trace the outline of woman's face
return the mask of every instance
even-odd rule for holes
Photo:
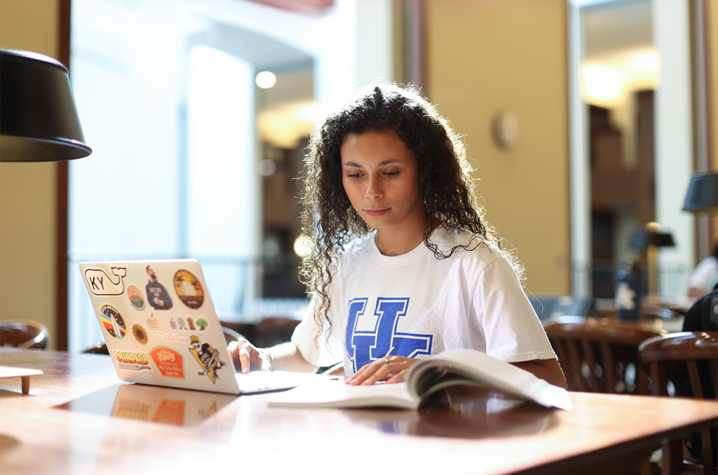
[[[419,188],[420,179],[417,160],[414,154],[398,136],[394,130],[380,132],[372,131],[361,134],[350,134],[345,137],[341,147],[342,182],[351,204],[364,221],[380,233],[385,230],[400,233],[410,229],[422,229],[426,224],[425,212]]]

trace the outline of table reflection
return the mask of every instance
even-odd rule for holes
[[[440,391],[432,398],[424,403],[418,411],[392,410],[375,410],[355,409],[342,411],[357,423],[375,427],[385,433],[454,438],[476,439],[487,438],[504,438],[516,436],[539,435],[556,424],[555,409],[548,409],[534,403],[515,398],[506,394],[492,391],[486,388],[452,387]]]
[[[60,409],[177,426],[192,426],[197,425],[217,412],[225,406],[236,400],[236,396],[222,394],[134,384],[116,384],[55,407]]]

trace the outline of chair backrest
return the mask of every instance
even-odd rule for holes
[[[287,317],[266,317],[255,326],[254,344],[260,347],[269,347],[289,341],[295,328],[299,324],[299,320]]]
[[[608,393],[639,393],[641,388],[647,384],[647,377],[638,363],[638,347],[642,341],[659,335],[663,332],[648,324],[629,322],[603,318],[592,318],[569,316],[550,318],[544,322],[544,327],[558,357],[566,376],[569,390]]]
[[[222,326],[222,330],[225,338],[226,343],[228,344],[234,341],[245,340],[247,339],[240,333],[235,330],[228,327]]]
[[[47,328],[41,323],[29,320],[15,320],[13,321],[0,321],[0,346],[8,346],[26,349],[45,349],[49,344],[50,337]]]
[[[641,362],[649,367],[651,393],[656,396],[668,396],[672,391],[675,395],[706,399],[718,399],[718,332],[685,332],[669,334],[644,341],[640,346],[639,351]],[[718,436],[715,428],[700,430],[700,438],[694,433],[685,440],[693,445],[687,446],[691,455],[702,458],[703,470],[694,462],[685,461],[681,440],[672,440],[663,446],[663,461],[664,473],[674,474],[681,473],[686,469],[713,474],[718,473],[716,465],[718,456]],[[674,390],[669,390],[669,382],[673,386]]]
[[[715,399],[718,392],[718,380],[715,376],[718,372],[718,332],[685,332],[669,334],[647,340],[640,345],[639,352],[642,363],[649,365],[650,381],[650,388],[653,395],[665,396],[669,395],[668,383],[671,379],[670,368],[670,363],[681,362],[685,363],[687,369],[690,393],[681,390],[684,381],[671,381],[676,388],[680,391],[682,396],[689,395],[696,398],[707,399]]]

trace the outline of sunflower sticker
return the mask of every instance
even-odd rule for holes
[[[126,323],[118,310],[113,305],[105,304],[100,308],[101,324],[112,337],[119,340],[125,338],[127,331]]]
[[[133,307],[138,310],[143,310],[145,307],[145,299],[142,293],[138,287],[134,285],[129,285],[127,289],[127,294],[130,301]]]
[[[192,309],[196,309],[202,306],[204,299],[204,291],[202,285],[194,275],[188,271],[184,270],[180,270],[175,273],[174,280],[174,287],[177,294],[181,301],[187,306]]]
[[[148,342],[148,335],[144,328],[138,323],[134,323],[132,326],[132,333],[137,342],[145,346]]]

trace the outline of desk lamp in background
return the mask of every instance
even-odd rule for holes
[[[658,301],[658,264],[657,260],[658,250],[661,247],[671,247],[675,246],[672,234],[660,232],[661,226],[655,222],[651,222],[646,225],[645,231],[639,232],[634,236],[633,243],[634,248],[646,251],[647,257],[648,291],[648,301],[649,305],[657,305]]]
[[[45,162],[70,160],[89,156],[92,151],[85,143],[73,97],[67,68],[52,58],[33,52],[14,50],[0,50],[0,162]],[[30,376],[42,374],[42,371],[29,369],[0,367],[0,378],[21,378],[22,393],[28,394],[30,387]]]
[[[92,151],[86,144],[73,98],[68,71],[61,63],[49,57],[37,53],[17,50],[0,50],[0,162],[37,162],[60,161],[87,157]]]
[[[718,210],[718,172],[714,171],[703,171],[692,174],[686,194],[682,210],[697,214],[703,212],[709,217],[717,214]],[[701,296],[706,289],[692,289],[692,283],[689,292],[689,296],[693,298]],[[707,285],[708,291],[712,290],[712,283]]]
[[[692,212],[708,212],[714,215],[718,208],[718,172],[713,171],[711,172],[699,172],[692,175],[685,198],[682,210]]]

